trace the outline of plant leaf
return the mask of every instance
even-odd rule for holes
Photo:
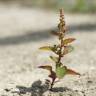
[[[58,57],[50,56],[51,60],[55,61],[53,62],[58,62]]]
[[[54,82],[57,77],[56,78],[56,74],[53,70],[52,72],[52,66],[46,65],[48,66],[39,66],[39,68],[45,69],[49,71],[50,71],[49,77],[51,78],[53,83],[54,83]]]
[[[56,36],[60,35],[59,34],[59,32],[53,31],[51,31],[52,34]]]
[[[38,48],[42,50],[50,51],[55,52],[53,53],[57,54],[57,50],[59,46],[58,45],[55,45],[51,46],[45,46]]]
[[[38,49],[50,51],[51,50],[52,52],[53,48],[54,47],[48,46],[45,46],[41,47]]]
[[[63,78],[66,74],[67,70],[65,66],[61,67],[57,67],[56,70],[56,75],[59,79]]]
[[[47,70],[51,72],[52,70],[52,66],[48,65],[44,66],[39,66],[38,68],[46,69]]]
[[[66,45],[74,41],[76,39],[74,38],[67,38],[69,39],[65,39],[63,42],[63,45]]]
[[[67,74],[74,75],[79,75],[81,74],[73,70],[69,69],[67,69]]]
[[[65,55],[73,51],[75,49],[70,45],[69,45],[65,47],[64,50],[63,55]]]

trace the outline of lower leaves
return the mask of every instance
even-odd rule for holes
[[[57,78],[61,79],[66,75],[67,69],[64,65],[63,67],[57,67],[56,70],[56,74]]]
[[[80,75],[80,73],[76,72],[71,69],[69,69],[65,66],[60,66],[56,67],[56,71],[54,71],[52,70],[52,66],[49,65],[45,66],[39,66],[39,68],[45,69],[49,71],[50,72],[49,76],[52,80],[51,85],[51,89],[54,84],[56,79],[56,78],[61,79],[66,75],[69,75],[67,74],[72,75]]]

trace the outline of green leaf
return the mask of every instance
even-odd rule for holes
[[[45,50],[50,51],[51,50],[52,52],[53,48],[54,47],[49,46],[46,46],[38,48],[41,50]]]
[[[41,50],[51,51],[55,53],[56,55],[57,53],[56,54],[58,46],[56,45],[53,46],[45,46],[38,48]]]
[[[65,66],[60,66],[62,67],[58,66],[56,69],[56,74],[57,78],[61,79],[66,75],[79,75],[81,74],[71,69],[67,69],[67,67]]]
[[[58,62],[58,57],[50,56],[51,60],[55,61],[53,62]]]
[[[67,69],[64,65],[63,67],[57,67],[56,70],[56,76],[60,79],[64,77],[66,75]]]
[[[65,55],[73,51],[74,50],[73,46],[69,45],[67,46],[65,46],[64,49],[63,55]]]
[[[66,45],[74,41],[76,39],[74,38],[67,38],[69,39],[65,39],[63,42],[63,45]]]

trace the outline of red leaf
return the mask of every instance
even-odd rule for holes
[[[53,82],[54,82],[57,77],[56,78],[56,74],[53,70],[52,72],[52,66],[48,65],[46,66],[39,66],[39,68],[45,69],[49,71],[50,71],[49,77],[51,78]]]
[[[52,34],[56,36],[60,35],[59,34],[59,32],[51,31]]]
[[[73,71],[75,70],[67,69],[67,74],[74,75],[80,75],[80,73]]]
[[[45,66],[39,66],[39,68],[45,69],[50,71],[51,73],[52,69],[52,66],[47,65]]]

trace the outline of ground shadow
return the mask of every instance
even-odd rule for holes
[[[47,91],[48,91],[49,86],[46,84],[41,84],[43,83],[39,80],[37,81],[35,81],[32,85],[31,87],[17,86],[15,87],[20,90],[18,91],[14,91],[11,93],[16,93],[20,95],[23,94],[30,93],[31,95],[32,96],[43,96],[43,93]]]
[[[51,35],[51,31],[54,30],[58,30],[55,28],[47,30],[43,30],[36,32],[31,31],[25,32],[28,34],[24,34],[15,36],[11,36],[3,38],[0,38],[0,45],[5,46],[9,45],[13,45],[25,43],[36,42],[37,41],[38,42],[39,41],[53,37],[53,35]],[[80,25],[81,24],[77,25],[72,25],[68,26],[68,31],[69,29],[70,33],[77,32],[81,31],[80,32],[86,31],[84,32],[93,32],[91,31],[96,30],[96,24],[84,24]]]
[[[72,24],[74,25],[69,25],[69,31],[75,32],[80,31],[90,32],[94,30],[96,30],[96,24],[92,24],[88,23],[89,24],[78,24],[76,25]]]
[[[5,46],[8,45],[15,45],[19,44],[28,43],[36,41],[40,41],[44,39],[47,39],[51,37],[50,30],[44,30],[36,32],[34,31],[35,32],[31,31],[25,32],[28,34],[24,34],[15,36],[9,36],[4,38],[0,38],[0,45],[4,46],[5,44]]]
[[[55,92],[62,92],[71,91],[73,90],[66,87],[55,87],[50,91]]]
[[[49,85],[47,84],[41,84],[43,83],[39,80],[37,81],[35,81],[32,85],[31,87],[27,87],[21,86],[20,85],[15,87],[20,90],[16,91],[12,91],[12,93],[17,93],[18,95],[27,94],[25,93],[30,93],[31,95],[32,96],[43,96],[43,95],[47,90],[49,93],[52,92],[62,92],[67,91],[72,89],[68,89],[67,87],[56,87],[54,88],[50,91],[49,89]]]

